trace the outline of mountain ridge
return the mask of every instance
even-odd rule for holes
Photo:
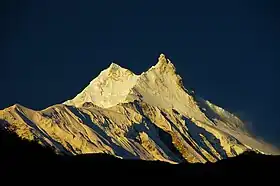
[[[10,124],[5,126],[24,138],[39,141],[42,145],[52,146],[57,153],[76,154],[99,153],[110,154],[117,157],[128,159],[157,160],[173,163],[178,163],[182,161],[194,162],[213,162],[230,157],[236,156],[248,150],[266,154],[280,154],[278,149],[267,143],[256,139],[249,133],[244,123],[236,116],[210,102],[199,97],[193,92],[188,90],[183,86],[182,79],[176,72],[176,68],[166,56],[161,53],[157,63],[146,71],[138,75],[114,63],[100,73],[84,90],[71,100],[67,100],[61,104],[56,104],[40,111],[36,111],[17,104],[0,111],[0,118]]]

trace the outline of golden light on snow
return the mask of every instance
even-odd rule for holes
[[[138,75],[114,63],[104,70],[80,93],[76,97],[61,104],[54,105],[41,111],[35,111],[24,107],[18,104],[0,111],[0,118],[10,123],[12,128],[21,136],[32,140],[36,137],[46,144],[52,145],[59,151],[66,151],[71,154],[92,153],[105,153],[124,158],[138,158],[146,160],[159,160],[174,163],[179,162],[182,157],[191,162],[213,162],[226,157],[236,156],[246,150],[251,149],[271,154],[280,154],[273,147],[252,137],[244,128],[244,124],[239,118],[210,102],[196,96],[187,93],[181,82],[181,78],[176,72],[175,66],[161,53],[158,63],[142,74]],[[181,157],[175,154],[180,153]]]

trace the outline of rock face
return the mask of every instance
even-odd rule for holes
[[[183,86],[181,78],[176,72],[174,65],[162,53],[156,65],[140,75],[136,75],[132,72],[113,63],[99,74],[83,91],[71,100],[68,100],[61,104],[57,104],[40,111],[35,111],[17,104],[0,111],[0,118],[3,127],[14,131],[21,137],[37,141],[41,144],[51,146],[58,153],[74,154],[97,153],[104,153],[127,159],[159,160],[174,163],[185,161],[192,162],[212,162],[229,157],[236,156],[245,151],[251,150],[267,154],[279,154],[279,150],[262,141],[255,138],[246,130],[246,126],[239,118],[208,101],[195,95],[192,91],[186,90]]]

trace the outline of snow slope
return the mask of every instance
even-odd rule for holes
[[[127,69],[125,69],[114,63],[112,63],[109,68],[102,71],[97,78],[90,82],[90,84],[79,94],[75,98],[71,100],[66,101],[65,104],[69,105],[73,105],[78,107],[82,106],[83,103],[87,102],[91,102],[101,107],[106,108],[117,105],[119,103],[123,102],[128,94],[130,89],[134,86],[138,78],[139,77]]]
[[[43,145],[51,146],[59,153],[75,154],[94,153],[107,153],[122,158],[130,158],[148,160],[159,160],[174,163],[185,161],[194,162],[214,162],[220,159],[235,156],[247,150],[252,150],[268,154],[280,154],[278,149],[264,142],[253,137],[246,129],[246,125],[238,118],[232,114],[187,90],[183,86],[181,77],[177,74],[174,65],[161,53],[156,65],[151,67],[148,71],[138,75],[116,64],[112,63],[109,68],[104,70],[79,94],[71,100],[67,100],[62,104],[57,104],[40,111],[35,111],[17,104],[0,111],[0,118],[5,124],[9,122],[8,128],[24,138],[37,141]]]

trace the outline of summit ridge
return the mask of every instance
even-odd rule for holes
[[[160,54],[157,63],[139,76],[115,63],[111,63],[109,67],[101,71],[99,75],[95,78],[78,94],[72,99],[66,101],[61,104],[56,104],[40,111],[36,111],[17,104],[0,111],[0,128],[11,130],[23,138],[37,141],[44,146],[50,146],[58,153],[69,154],[104,153],[127,159],[158,160],[173,163],[187,161],[193,163],[215,162],[225,158],[237,156],[246,151],[253,151],[265,154],[280,154],[279,150],[266,142],[257,138],[247,130],[246,124],[236,116],[211,102],[195,95],[184,88],[181,77],[176,72],[176,68],[164,54]]]

